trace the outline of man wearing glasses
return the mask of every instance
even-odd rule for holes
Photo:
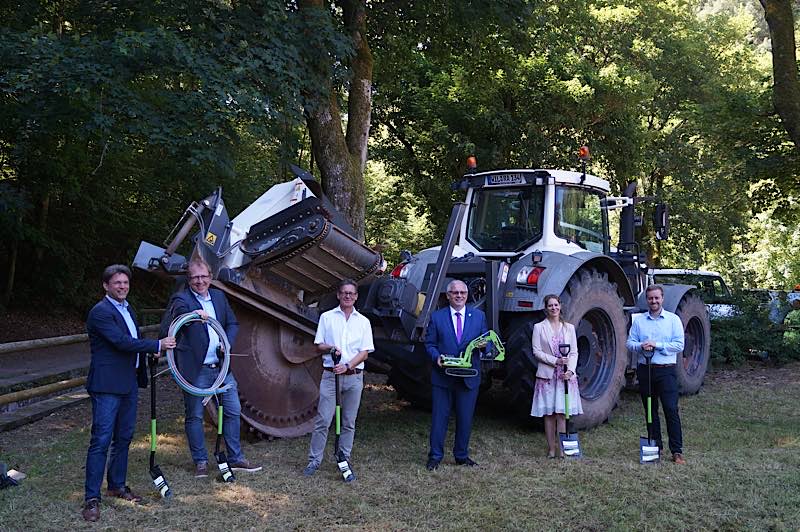
[[[353,280],[345,279],[338,284],[337,295],[339,306],[321,314],[314,342],[319,353],[323,353],[323,370],[320,386],[318,409],[310,445],[308,464],[302,473],[307,476],[313,476],[321,464],[327,439],[328,431],[335,409],[335,375],[340,375],[340,387],[342,411],[340,445],[343,454],[349,463],[354,439],[355,425],[363,387],[363,376],[364,362],[374,347],[370,321],[353,307],[358,297],[357,286]],[[334,364],[331,351],[341,357],[338,364]]]
[[[481,367],[480,357],[476,356],[472,358],[473,369],[477,370],[477,375],[470,377],[456,377],[446,375],[442,367],[441,355],[458,356],[473,339],[488,331],[487,322],[483,311],[465,306],[468,294],[467,284],[459,280],[453,280],[448,284],[446,296],[450,305],[434,312],[428,325],[425,340],[426,350],[432,361],[431,381],[432,385],[432,410],[429,457],[426,467],[428,471],[436,471],[444,455],[444,444],[451,408],[455,410],[456,430],[453,454],[457,465],[474,466],[478,465],[469,456],[468,449],[474,410],[481,380],[480,371]]]
[[[223,328],[231,346],[234,345],[238,327],[238,322],[223,292],[215,288],[210,288],[212,276],[209,265],[200,258],[190,260],[187,275],[189,286],[173,295],[169,307],[173,318],[188,312],[196,312],[204,321],[210,317],[216,319]],[[221,371],[221,346],[219,337],[213,328],[205,322],[195,321],[181,328],[175,353],[179,372],[196,387],[206,388],[212,385]],[[216,397],[223,407],[223,434],[231,470],[254,472],[260,471],[262,467],[249,462],[242,452],[240,442],[240,421],[241,409],[236,380],[230,371],[223,382],[232,387]],[[185,429],[192,459],[195,466],[195,478],[208,477],[208,460],[204,434],[202,397],[195,396],[184,391],[185,415]]]

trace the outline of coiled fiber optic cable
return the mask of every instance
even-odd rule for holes
[[[209,316],[205,321],[196,312],[189,312],[176,317],[170,324],[168,336],[176,337],[180,328],[192,322],[203,321],[207,323],[218,335],[223,351],[220,373],[209,388],[200,388],[193,385],[181,374],[177,367],[173,348],[166,351],[169,368],[176,383],[189,394],[206,398],[202,402],[204,406],[210,401],[211,397],[219,393],[223,393],[230,389],[231,385],[222,385],[228,373],[230,365],[230,344],[222,325],[215,319]]]

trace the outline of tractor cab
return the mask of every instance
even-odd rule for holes
[[[609,253],[609,238],[607,209],[603,207],[609,187],[608,182],[594,176],[577,172],[557,170],[505,170],[467,175],[458,187],[467,190],[466,202],[468,209],[462,224],[458,247],[465,253],[472,253],[477,256],[502,258],[526,255],[535,249],[560,252],[569,255],[583,251],[605,254]]]

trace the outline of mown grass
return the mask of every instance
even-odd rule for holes
[[[170,403],[164,406],[158,459],[176,496],[168,505],[154,497],[147,471],[147,416],[142,414],[129,468],[129,485],[147,497],[143,506],[104,499],[98,524],[85,524],[79,513],[83,491],[83,464],[89,436],[87,423],[72,431],[53,429],[43,434],[23,429],[0,437],[3,460],[20,465],[30,476],[20,487],[0,492],[0,530],[63,530],[73,528],[186,530],[385,529],[636,530],[796,530],[800,521],[800,419],[796,411],[800,390],[800,364],[779,369],[717,373],[697,396],[681,398],[687,465],[638,465],[638,435],[645,431],[638,395],[625,392],[610,422],[580,435],[586,458],[580,461],[547,461],[543,433],[509,419],[501,402],[482,406],[475,420],[471,455],[481,466],[473,469],[455,466],[451,458],[435,473],[425,471],[429,415],[399,402],[377,376],[365,390],[353,459],[359,481],[349,485],[342,483],[332,462],[325,463],[318,474],[310,479],[299,474],[306,463],[308,438],[246,443],[246,454],[266,467],[260,474],[240,474],[237,484],[225,485],[209,479],[193,479],[182,429],[181,406],[174,392]],[[150,399],[142,397],[140,410],[147,415]]]

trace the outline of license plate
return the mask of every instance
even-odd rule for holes
[[[486,186],[509,185],[521,185],[526,183],[524,175],[517,173],[512,174],[496,174],[487,176],[486,181]]]

